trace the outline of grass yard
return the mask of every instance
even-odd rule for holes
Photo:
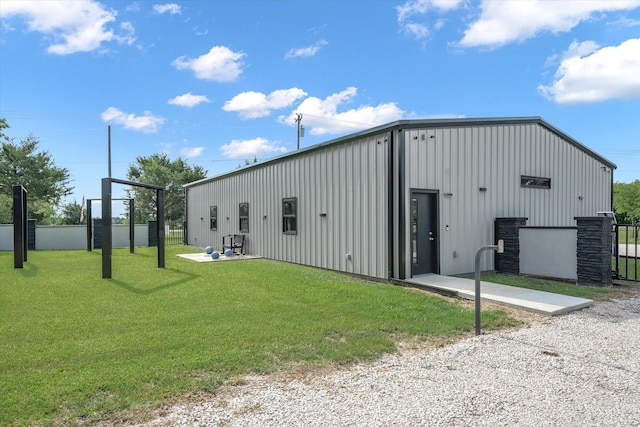
[[[638,226],[627,226],[621,225],[617,227],[619,231],[618,238],[618,244],[640,244],[640,236],[638,236],[638,232],[640,229]]]
[[[174,256],[191,249],[173,245],[166,249],[166,269],[157,270],[155,249],[138,247],[133,255],[126,249],[113,250],[113,280],[101,280],[101,251],[31,251],[23,269],[13,269],[13,252],[0,252],[0,426],[69,425],[106,420],[115,422],[157,406],[166,401],[202,391],[212,391],[225,382],[247,373],[261,373],[326,364],[344,364],[378,357],[382,352],[394,352],[398,341],[409,340],[424,341],[474,331],[474,312],[454,302],[418,291],[390,285],[370,283],[328,271],[266,260],[255,260],[197,263]],[[517,323],[503,311],[483,312],[483,329],[493,329]]]
[[[486,273],[481,276],[482,281],[502,284],[512,286],[543,291],[571,296],[597,300],[608,295],[616,291],[612,288],[606,288],[587,286],[580,286],[575,284],[524,276],[520,276],[494,273]]]
[[[618,271],[620,276],[628,278],[632,280],[640,278],[638,275],[640,275],[640,263],[638,258],[634,258],[618,257]],[[615,258],[612,259],[612,268],[616,269],[615,268]]]

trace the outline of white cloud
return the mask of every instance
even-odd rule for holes
[[[141,10],[141,6],[140,1],[135,1],[129,4],[125,7],[125,11],[130,12],[138,12]]]
[[[434,10],[440,13],[446,12],[457,8],[464,4],[464,0],[410,0],[400,6],[396,6],[398,23],[400,24],[402,33],[411,35],[417,39],[426,39],[430,34],[428,24],[407,20],[414,15],[424,15],[429,11]],[[435,22],[434,29],[439,30],[444,26],[444,20],[440,19]]]
[[[307,127],[311,127],[310,134],[319,135],[344,132],[364,129],[394,121],[402,118],[404,111],[397,107],[395,103],[385,103],[374,106],[362,106],[342,112],[338,112],[338,107],[350,101],[357,93],[357,88],[349,87],[343,91],[329,96],[324,99],[313,97],[308,97],[287,117],[280,117],[281,122],[293,125],[297,113],[303,114],[303,124]]]
[[[181,13],[181,8],[178,4],[174,3],[170,3],[166,4],[154,4],[153,7],[154,12],[159,13],[157,14],[169,13],[172,15]]]
[[[198,105],[202,103],[209,103],[210,101],[207,96],[198,95],[194,95],[189,92],[188,93],[174,97],[168,101],[168,104],[175,105],[183,107],[191,108]]]
[[[428,10],[435,9],[442,11],[446,11],[458,8],[465,0],[411,0],[396,8],[398,15],[398,22],[403,23],[409,16],[416,15],[424,15]]]
[[[287,150],[285,147],[279,146],[277,142],[271,142],[264,138],[259,137],[248,140],[233,140],[228,144],[222,145],[221,150],[225,157],[233,159],[250,159],[262,157],[266,155],[285,153]]]
[[[558,103],[598,102],[610,99],[621,99],[640,98],[640,38],[628,40],[617,46],[612,46],[601,48],[592,41],[580,43],[574,42],[564,54],[560,65],[555,74],[555,81],[548,86],[541,85],[538,89],[544,96]]]
[[[117,108],[113,107],[110,107],[101,114],[102,121],[107,122],[112,122],[116,124],[121,125],[125,128],[144,133],[153,133],[157,132],[158,128],[164,123],[165,119],[158,116],[154,116],[150,111],[145,111],[143,115],[139,116],[132,114],[123,112]]]
[[[180,148],[179,154],[187,158],[192,158],[200,156],[204,150],[204,147],[185,147],[181,149]]]
[[[267,95],[259,92],[250,91],[241,93],[235,96],[230,100],[225,102],[222,110],[230,112],[238,112],[242,118],[249,119],[264,117],[268,116],[271,112],[271,110],[285,108],[308,94],[300,88],[290,88],[277,90]]]
[[[470,47],[483,46],[495,48],[517,41],[522,41],[533,37],[537,34],[544,31],[552,33],[566,32],[577,26],[581,22],[592,18],[595,13],[622,10],[628,10],[640,7],[640,1],[636,0],[597,0],[585,1],[563,0],[548,1],[542,0],[509,0],[501,1],[483,0],[481,4],[481,13],[479,18],[469,26],[459,44],[464,47]]]
[[[408,34],[412,35],[417,39],[423,39],[428,37],[430,33],[426,25],[414,23],[408,23],[403,26],[404,32]]]
[[[319,51],[321,47],[326,45],[329,43],[324,40],[320,40],[320,41],[310,46],[301,48],[293,48],[288,51],[285,55],[285,59],[291,59],[301,57],[310,57],[315,55]]]
[[[133,35],[133,26],[129,23],[122,23],[121,27],[125,33],[121,35],[115,34],[113,30],[108,28],[108,24],[116,20],[117,12],[112,9],[106,9],[99,3],[91,0],[83,2],[77,1],[64,2],[54,1],[3,1],[0,11],[0,17],[21,16],[25,18],[29,31],[36,31],[44,34],[54,41],[47,47],[47,52],[60,55],[66,55],[78,52],[89,52],[100,48],[103,42],[115,41],[120,44],[132,44],[135,39]]]
[[[234,52],[224,46],[213,46],[209,52],[196,58],[189,58],[182,56],[173,61],[172,65],[180,70],[188,69],[193,71],[197,78],[219,82],[231,82],[236,80],[242,72],[242,58],[246,55],[241,52]]]

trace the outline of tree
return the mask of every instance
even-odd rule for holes
[[[636,180],[631,183],[614,183],[614,210],[618,223],[625,224],[640,223],[640,180]]]
[[[236,169],[240,169],[240,168],[248,166],[252,164],[258,163],[259,162],[256,155],[254,158],[252,162],[251,162],[247,159],[244,160],[244,165],[239,164],[236,168]]]
[[[172,161],[164,154],[154,154],[148,157],[138,156],[135,164],[130,164],[127,174],[127,178],[132,181],[162,186],[165,188],[165,220],[170,221],[176,221],[183,220],[185,215],[185,190],[181,185],[205,178],[207,173],[201,166],[189,166],[185,160],[180,157]],[[135,199],[135,222],[141,223],[156,219],[155,191],[138,187],[134,187],[126,192],[128,197]]]
[[[80,221],[82,206],[75,201],[70,203],[64,204],[62,208],[61,223],[65,225],[80,225],[86,222],[84,221]]]
[[[70,186],[70,177],[68,169],[56,167],[51,156],[48,152],[38,150],[39,140],[31,134],[18,143],[4,134],[4,129],[10,128],[5,119],[0,119],[0,194],[9,196],[0,198],[0,222],[5,223],[10,222],[10,218],[6,216],[7,207],[3,206],[8,202],[12,204],[12,186],[18,184],[24,186],[28,193],[28,217],[35,219],[41,223],[49,223],[54,219],[56,210],[60,203],[62,198],[70,194],[74,188]]]
[[[4,143],[5,142],[10,142],[10,139],[4,133],[4,129],[8,129],[10,127],[7,122],[5,118],[0,118],[0,142]]]

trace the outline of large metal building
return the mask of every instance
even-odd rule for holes
[[[402,120],[330,141],[186,185],[187,244],[221,248],[223,235],[245,234],[245,252],[268,258],[346,272],[383,280],[403,279],[430,272],[451,275],[473,272],[476,249],[494,242],[495,218],[526,217],[528,226],[574,226],[576,216],[595,216],[597,211],[611,211],[614,164],[538,117],[517,118]],[[482,270],[493,270],[493,257],[484,257]]]

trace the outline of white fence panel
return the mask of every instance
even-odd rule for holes
[[[13,225],[8,225],[2,224],[0,227],[0,250],[13,250]]]
[[[81,249],[86,248],[86,226],[78,225],[62,225],[58,226],[36,226],[36,240],[35,244],[36,250],[60,250]]]
[[[577,280],[577,228],[573,227],[562,228],[558,227],[545,228],[541,227],[522,227],[519,232],[520,242],[520,273],[523,274],[568,280]]]
[[[36,250],[63,250],[86,249],[86,226],[82,225],[57,225],[55,226],[43,225],[41,226],[36,226],[36,240],[35,244]],[[129,225],[113,225],[113,248],[129,247]],[[3,225],[0,225],[0,250],[5,250],[9,251],[13,250],[13,225]],[[148,231],[148,225],[144,224],[137,224],[135,227],[135,233],[134,246],[149,246]]]

